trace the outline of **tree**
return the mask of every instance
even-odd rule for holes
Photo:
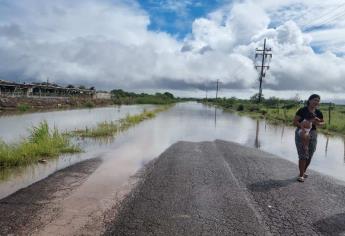
[[[171,99],[175,99],[174,98],[173,94],[169,93],[170,92],[165,92],[164,95],[165,96]]]
[[[111,90],[111,95],[112,93],[113,97],[119,98],[124,97],[130,97],[130,94],[126,92],[121,89],[113,89],[115,90]]]
[[[85,89],[87,88],[83,85],[81,85],[77,88],[81,89]]]
[[[250,101],[253,102],[258,102],[259,100],[259,93],[255,93],[254,95],[250,97]],[[264,101],[265,99],[264,100],[264,96],[262,93],[261,98],[261,100]]]
[[[272,96],[274,97],[271,97],[265,100],[265,104],[269,106],[274,107],[278,105],[279,105],[280,101],[280,99],[276,97]]]
[[[76,88],[72,85],[70,84],[65,87],[67,88]]]

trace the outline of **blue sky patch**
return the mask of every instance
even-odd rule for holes
[[[208,16],[206,15],[224,4],[230,1],[222,0],[208,0],[204,1],[178,0],[139,0],[139,3],[144,10],[147,11],[150,16],[151,23],[149,26],[149,30],[154,31],[161,31],[166,32],[174,36],[179,39],[183,39],[187,34],[191,33],[193,21],[198,18]]]

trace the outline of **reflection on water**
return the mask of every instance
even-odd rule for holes
[[[281,138],[281,142],[282,142],[284,134],[285,126],[282,127]]]
[[[256,148],[260,148],[259,135],[259,120],[257,120],[256,123],[256,134],[255,143],[254,144]]]
[[[71,157],[72,162],[87,158],[99,156],[103,157],[103,162],[97,170],[89,179],[86,184],[91,184],[87,189],[97,189],[102,188],[99,193],[93,193],[101,198],[105,192],[115,191],[115,186],[120,186],[144,164],[156,157],[172,144],[178,141],[212,141],[216,139],[221,139],[235,142],[269,152],[291,161],[297,164],[297,153],[294,140],[294,127],[270,124],[262,120],[256,120],[210,107],[195,103],[182,103],[165,112],[160,113],[153,119],[145,121],[121,134],[107,144],[102,144],[96,141],[85,143],[85,140],[79,140],[87,152]],[[310,168],[345,181],[345,140],[339,136],[329,137],[319,133],[318,140],[318,146],[311,164]],[[11,191],[25,186],[21,181],[34,182],[61,167],[59,163],[52,162],[53,167],[38,165],[37,169],[44,168],[50,169],[43,174],[29,169],[20,173],[20,181],[12,180],[17,178],[15,174],[7,181],[0,182],[0,197],[9,193],[7,186],[12,185]],[[88,195],[84,192],[79,195]],[[91,185],[99,187],[92,188]]]
[[[216,128],[217,120],[217,109],[215,106],[214,111],[214,124]]]
[[[328,144],[329,140],[329,136],[327,134],[326,139],[325,152],[325,156],[327,156]]]

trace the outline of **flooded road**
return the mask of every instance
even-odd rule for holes
[[[130,176],[134,175],[137,171],[147,163],[160,155],[164,150],[177,141],[211,141],[218,139],[236,142],[250,147],[254,147],[274,154],[297,164],[297,155],[294,142],[294,128],[281,126],[270,125],[264,121],[260,121],[215,109],[201,104],[193,103],[181,103],[167,111],[160,113],[153,120],[147,120],[119,135],[112,141],[105,143],[89,140],[79,140],[81,146],[85,149],[85,153],[67,156],[51,161],[46,165],[36,165],[20,169],[9,174],[8,178],[0,182],[0,197],[2,198],[27,185],[41,179],[59,169],[85,159],[97,157],[102,158],[102,163],[94,173],[70,196],[63,202],[61,215],[53,222],[46,226],[42,232],[42,235],[62,230],[70,233],[86,224],[93,217],[99,217],[113,204],[113,200],[120,198],[126,193]],[[315,170],[341,180],[345,181],[344,139],[340,137],[328,137],[319,133],[317,149],[310,167]],[[142,111],[141,107],[136,110]]]
[[[86,153],[63,156],[59,159],[51,160],[45,165],[39,164],[28,167],[19,168],[15,171],[1,173],[3,181],[0,181],[0,199],[15,191],[49,175],[58,170],[83,160],[96,157],[102,157],[111,173],[118,169],[127,170],[124,179],[133,174],[146,163],[156,157],[172,144],[178,141],[211,141],[218,139],[232,141],[269,152],[296,163],[297,157],[294,141],[294,127],[271,125],[264,121],[260,121],[230,113],[200,104],[194,103],[178,104],[171,109],[160,114],[155,118],[142,123],[121,134],[112,141],[106,142],[87,140],[77,140]],[[149,109],[155,106],[130,106],[112,107],[55,112],[39,113],[16,116],[0,117],[0,124],[1,138],[5,140],[13,140],[26,134],[25,125],[36,124],[45,119],[51,124],[55,124],[58,128],[68,130],[90,126],[105,120],[117,120],[128,114],[140,113],[144,108]],[[320,172],[345,181],[345,140],[341,137],[329,137],[319,133],[317,149],[310,167]],[[5,130],[12,128],[11,132]]]

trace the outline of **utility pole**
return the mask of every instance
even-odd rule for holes
[[[216,99],[217,101],[218,93],[219,83],[219,79],[217,79],[216,92]]]
[[[205,87],[205,91],[206,93],[205,94],[206,98],[205,96],[206,102],[207,104],[207,91],[208,93],[207,88],[207,84]]]
[[[263,78],[264,78],[266,73],[265,69],[268,70],[269,68],[269,66],[267,62],[267,59],[271,59],[272,57],[272,52],[271,48],[266,48],[266,37],[264,40],[264,45],[263,49],[256,49],[255,58],[259,57],[257,56],[262,56],[261,65],[256,65],[255,67],[256,69],[260,68],[259,85],[259,96],[258,100],[259,104],[261,102],[262,92],[262,84]]]
[[[332,124],[331,123],[331,106],[332,106],[331,102],[329,103],[328,112],[329,113],[328,116],[329,114],[328,125]]]

